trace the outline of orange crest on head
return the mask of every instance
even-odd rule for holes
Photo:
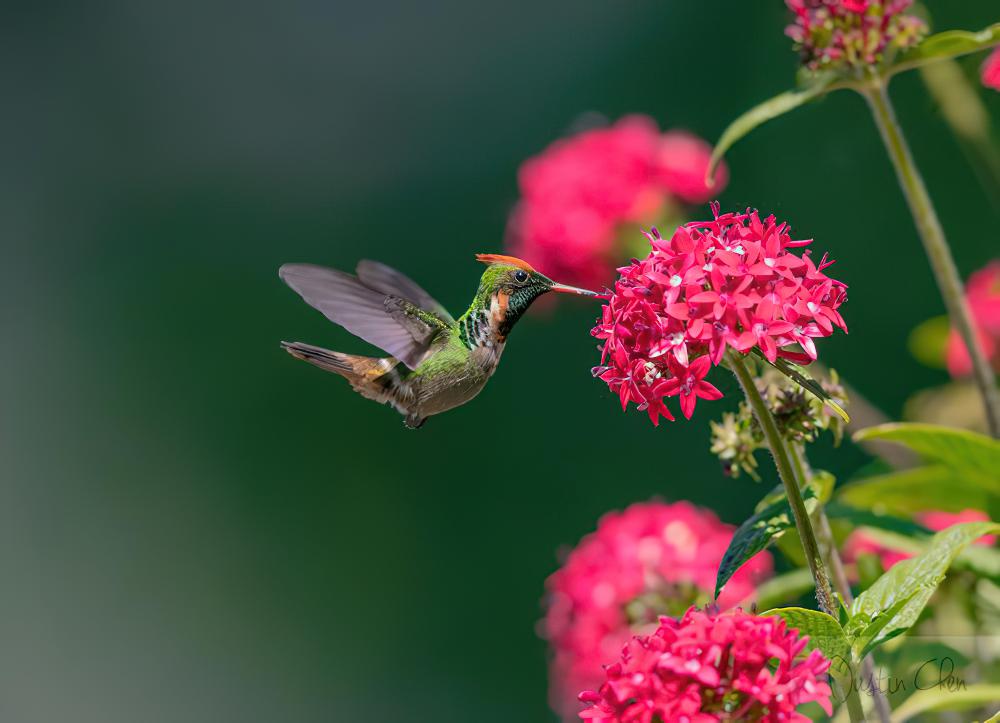
[[[531,265],[524,261],[515,257],[505,255],[493,254],[476,254],[476,259],[482,263],[490,265],[495,264],[508,264],[522,269],[526,271],[534,273],[535,269]]]

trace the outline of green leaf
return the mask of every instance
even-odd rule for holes
[[[766,548],[770,542],[787,530],[794,527],[794,519],[786,496],[782,496],[759,510],[736,530],[720,564],[717,576],[715,595],[717,597],[724,586],[736,571],[753,556]],[[818,504],[816,487],[808,486],[802,491],[807,510],[811,514]]]
[[[846,411],[825,390],[820,383],[810,377],[802,367],[782,358],[778,358],[774,363],[767,359],[761,351],[755,347],[753,353],[763,361],[776,369],[816,397],[840,416],[846,423],[850,423],[850,418]]]
[[[831,75],[824,75],[816,78],[808,85],[800,89],[784,92],[758,105],[741,115],[726,128],[713,150],[706,178],[708,185],[712,186],[716,168],[724,155],[739,140],[764,123],[782,115],[832,90],[835,77]]]
[[[987,720],[983,723],[1000,723],[1000,710]]]
[[[810,636],[805,650],[819,649],[821,653],[831,661],[835,674],[842,675],[848,672],[851,658],[850,644],[838,620],[823,612],[799,607],[788,607],[769,610],[760,614],[764,616],[781,616],[790,628],[798,629],[800,635]]]
[[[988,509],[991,495],[970,477],[953,467],[945,465],[929,465],[865,478],[849,482],[837,491],[837,500],[855,507],[906,515],[927,510],[959,512],[969,508]]]
[[[896,564],[856,598],[849,611],[850,616],[845,630],[858,660],[870,650],[910,628],[915,622],[956,556],[967,546],[982,535],[994,533],[1000,530],[1000,525],[990,522],[973,522],[954,525],[935,535],[926,550],[917,556]]]
[[[910,334],[908,338],[908,348],[916,360],[929,367],[939,369],[945,368],[945,351],[950,330],[950,322],[947,316],[941,315],[927,320],[918,325]]]
[[[934,34],[928,37],[915,47],[900,55],[885,71],[886,77],[943,59],[953,58],[987,49],[1000,43],[1000,23],[996,23],[978,32],[959,30],[946,31]]]
[[[879,439],[905,445],[932,463],[938,463],[952,468],[962,475],[974,477],[976,482],[995,493],[1000,493],[1000,442],[970,431],[929,424],[905,423],[890,423],[862,429],[853,436],[856,441]]]
[[[768,609],[795,600],[804,595],[813,591],[815,586],[810,570],[806,567],[801,567],[773,577],[758,585],[756,589],[756,601],[760,609]]]
[[[957,690],[950,690],[946,683],[943,687],[935,686],[931,688],[916,691],[892,713],[891,719],[892,723],[903,723],[922,713],[953,710],[964,710],[994,703],[1000,699],[1000,684],[971,684]]]

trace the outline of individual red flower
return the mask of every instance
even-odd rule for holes
[[[991,88],[995,90],[1000,90],[1000,47],[998,47],[988,56],[981,69],[981,79],[984,86]]]
[[[785,223],[779,224],[772,215],[762,220],[756,211],[720,215],[717,204],[712,204],[714,220],[689,223],[678,228],[668,241],[654,229],[646,235],[652,247],[648,256],[618,270],[620,275],[592,335],[604,341],[601,365],[593,369],[593,375],[608,384],[625,409],[631,401],[657,425],[660,418],[674,419],[663,399],[677,395],[683,415],[690,419],[698,399],[715,400],[723,395],[705,379],[711,365],[720,363],[727,348],[746,354],[755,348],[772,363],[779,357],[807,363],[817,358],[815,339],[831,335],[835,327],[847,330],[838,308],[846,298],[846,286],[823,273],[833,263],[824,256],[817,266],[806,251],[800,257],[791,251],[812,242],[793,240]]]
[[[795,17],[793,24],[786,28],[786,34],[793,39],[806,67],[814,71],[833,69],[837,70],[879,64],[889,55],[912,47],[921,41],[927,32],[926,23],[919,18],[905,13],[912,4],[912,0],[785,0]]]
[[[860,555],[865,554],[878,556],[883,570],[887,570],[899,562],[912,557],[914,553],[893,547],[880,538],[875,537],[861,527],[851,532],[844,544],[844,560],[851,563],[856,562]],[[989,521],[989,517],[983,510],[967,509],[956,514],[943,511],[926,511],[915,515],[916,520],[932,531],[939,532],[953,525],[966,522]],[[996,536],[986,535],[973,542],[978,545],[993,546],[996,542]]]
[[[563,566],[547,580],[546,613],[543,630],[552,650],[550,673],[550,698],[552,707],[566,719],[575,719],[579,709],[577,695],[581,689],[598,687],[604,678],[603,664],[615,658],[632,635],[653,632],[660,614],[681,616],[690,605],[711,603],[718,567],[736,528],[720,521],[712,511],[684,502],[673,503],[649,502],[630,506],[622,512],[609,513],[601,518],[595,532],[585,537],[568,556]],[[726,585],[716,604],[724,609],[752,601],[756,584],[771,575],[773,568],[771,555],[762,551],[741,568]]]
[[[727,170],[720,167],[715,188],[709,189],[704,182],[712,147],[703,140],[687,132],[673,131],[661,134],[652,118],[635,115],[623,118],[611,126],[589,130],[557,141],[522,165],[519,174],[521,198],[508,223],[506,243],[516,255],[566,281],[587,286],[608,284],[618,259],[630,256],[630,252],[619,247],[623,238],[629,238],[632,231],[666,217],[683,215],[682,203],[702,203],[726,184]]]
[[[599,690],[585,690],[578,698],[589,706],[578,717],[596,723],[659,723],[669,721],[690,721],[694,723],[755,720],[770,723],[791,721],[807,723],[810,719],[795,709],[808,702],[817,702],[828,715],[832,715],[831,690],[826,678],[830,663],[818,649],[804,655],[809,637],[800,637],[797,630],[789,630],[784,620],[776,616],[756,616],[739,609],[721,613],[690,608],[681,619],[661,618],[659,628],[652,635],[633,638],[623,649],[619,661],[607,667],[606,680]]]
[[[966,286],[966,298],[973,320],[981,347],[987,359],[1000,371],[1000,258],[990,262],[987,266],[971,275]],[[972,363],[965,346],[957,332],[953,329],[950,333],[946,349],[946,365],[953,377],[969,376],[972,372]]]

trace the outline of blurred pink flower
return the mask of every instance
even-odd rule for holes
[[[997,47],[986,59],[982,66],[981,73],[981,77],[983,85],[996,90],[1000,90],[1000,47]]]
[[[986,357],[1000,372],[1000,259],[995,259],[982,269],[971,275],[966,286],[966,297],[981,346]],[[965,346],[955,329],[950,332],[945,355],[947,367],[953,377],[969,376],[972,372],[972,364]]]
[[[702,203],[725,186],[728,174],[724,167],[719,170],[716,187],[709,190],[704,180],[712,147],[692,134],[676,131],[661,134],[653,120],[643,115],[626,116],[611,126],[590,130],[556,141],[538,155],[525,161],[518,174],[521,198],[508,223],[506,244],[514,254],[570,283],[600,286],[608,283],[619,258],[627,258],[630,252],[617,246],[623,230],[655,223],[663,212],[674,209],[678,201]]]
[[[724,189],[728,179],[728,172],[725,166],[721,166],[716,174],[715,185],[711,188],[706,186],[705,178],[711,157],[712,147],[702,139],[688,132],[682,131],[669,131],[662,136],[659,145],[658,154],[659,176],[667,190],[686,202],[696,204],[704,203]]]
[[[882,538],[876,538],[862,527],[851,532],[844,544],[843,557],[846,562],[855,563],[861,554],[875,555],[879,557],[883,570],[887,570],[899,562],[912,557],[913,553],[894,548],[886,544]],[[915,515],[915,519],[930,530],[939,532],[953,525],[966,522],[989,521],[989,517],[983,510],[967,509],[957,513],[941,511],[926,511]],[[996,544],[996,536],[987,535],[976,540],[974,544],[990,546]]]
[[[543,629],[553,651],[550,674],[551,706],[565,717],[574,717],[579,708],[576,695],[584,688],[597,687],[603,678],[603,664],[615,658],[632,634],[652,632],[661,613],[679,616],[692,604],[711,602],[718,567],[736,529],[720,521],[712,511],[684,502],[673,503],[651,502],[632,505],[622,512],[612,512],[602,517],[595,532],[585,537],[568,556],[564,565],[547,580],[547,609]],[[726,585],[717,603],[725,609],[752,599],[756,584],[771,575],[773,566],[770,554],[761,552],[740,569]]]
[[[786,33],[795,43],[801,54],[803,65],[814,71],[876,65],[893,53],[910,48],[922,40],[927,31],[927,25],[921,18],[906,14],[913,0],[786,0],[786,4],[795,16],[794,23],[786,28]]]
[[[792,240],[787,225],[770,216],[762,220],[756,211],[719,215],[718,205],[713,204],[714,221],[691,222],[678,228],[668,241],[654,229],[646,235],[653,248],[645,259],[618,269],[620,275],[592,335],[604,341],[601,364],[591,371],[618,396],[624,410],[632,401],[657,425],[660,418],[674,419],[663,399],[679,395],[681,412],[690,419],[698,399],[715,400],[723,395],[705,379],[711,364],[719,364],[727,348],[746,354],[755,347],[772,363],[780,356],[807,363],[818,357],[814,338],[832,335],[834,327],[847,328],[837,308],[846,300],[846,286],[822,272],[833,263],[824,256],[816,266],[807,251],[800,257],[790,250],[812,242]]]
[[[688,721],[695,723],[722,721],[809,722],[809,718],[795,711],[799,705],[816,701],[828,715],[832,715],[831,690],[825,676],[831,664],[817,649],[803,656],[809,638],[799,636],[797,630],[789,630],[784,620],[776,616],[759,617],[740,610],[717,613],[690,608],[680,620],[661,618],[660,626],[652,635],[633,638],[623,649],[619,661],[607,667],[606,680],[598,691],[588,690],[579,695],[581,701],[590,705],[578,717],[596,723],[657,723],[669,721]]]

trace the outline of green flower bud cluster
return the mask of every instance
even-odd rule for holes
[[[843,435],[845,421],[818,398],[778,371],[768,367],[757,379],[757,387],[770,408],[782,435],[789,443],[800,444],[814,441],[821,432],[828,431],[833,435],[835,444],[839,444]],[[711,422],[711,452],[719,458],[727,475],[738,477],[742,472],[759,481],[755,452],[767,446],[763,434],[746,401],[740,403],[738,411],[725,413],[720,422]],[[818,380],[824,390],[842,407],[847,401],[847,396],[836,372],[831,369],[828,379]]]

